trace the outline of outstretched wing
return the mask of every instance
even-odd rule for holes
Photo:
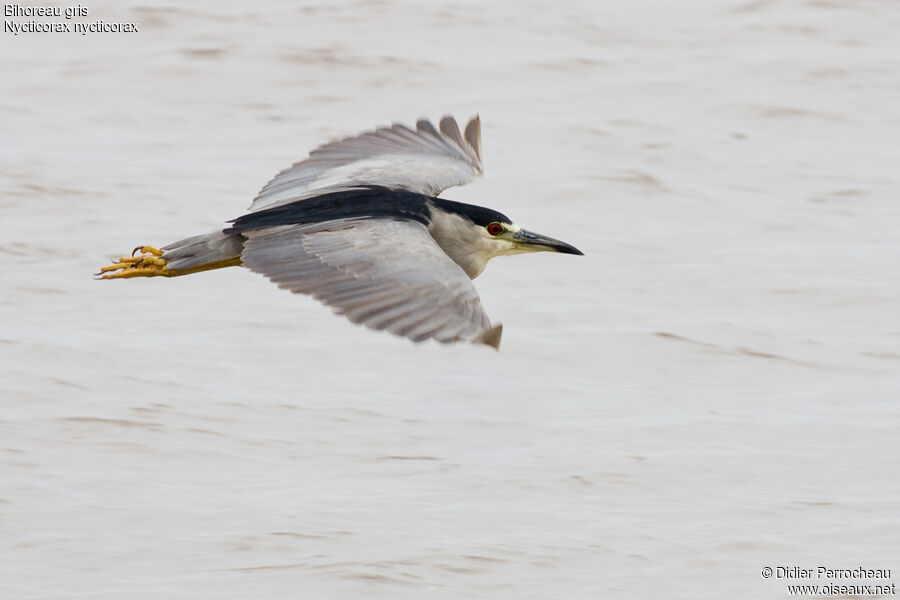
[[[467,341],[499,346],[501,326],[492,327],[473,285],[465,272],[443,252],[422,224],[416,221],[380,218],[353,218],[322,223],[281,226],[244,232],[247,239],[241,256],[244,266],[264,275],[283,288],[315,297],[352,321],[377,330],[386,330],[417,342],[431,338],[444,343]]]
[[[362,185],[377,185],[435,196],[448,187],[465,184],[482,174],[480,120],[478,116],[470,120],[463,135],[453,117],[447,116],[440,121],[440,131],[424,118],[417,122],[416,131],[399,123],[326,144],[311,152],[308,158],[279,173],[263,188],[250,207],[251,212],[315,196],[328,191],[336,191]]]

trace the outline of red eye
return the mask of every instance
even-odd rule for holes
[[[496,236],[503,232],[503,228],[500,223],[495,222],[489,224],[486,229],[489,234],[493,236]]]

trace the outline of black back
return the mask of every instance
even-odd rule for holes
[[[429,201],[442,210],[466,216],[478,225],[485,226],[492,222],[511,223],[507,217],[496,211],[478,206],[440,199],[404,190],[391,189],[381,186],[365,186],[358,189],[333,192],[246,214],[230,221],[233,225],[223,231],[227,233],[239,233],[268,227],[322,222],[345,218],[358,218],[362,217],[381,218],[389,217],[413,220],[428,225],[431,219]]]

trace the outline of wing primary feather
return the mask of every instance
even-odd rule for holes
[[[436,138],[440,139],[440,134],[437,129],[435,129],[431,122],[423,118],[418,120],[416,124],[418,131],[426,133]]]
[[[432,316],[436,319],[422,322],[407,334],[415,341],[423,341],[430,338],[434,338],[440,342],[445,343],[452,340],[447,339],[446,336],[442,335],[442,331],[456,316],[445,313],[438,313]]]
[[[366,304],[356,310],[347,310],[343,311],[350,319],[357,323],[363,323],[374,329],[383,329],[397,317],[407,314],[414,314],[425,305],[421,303],[409,303],[408,298],[395,296],[390,299],[375,305]]]
[[[368,321],[371,327],[381,330],[389,327],[393,325],[400,319],[410,314],[414,313],[427,306],[428,306],[428,301],[421,300],[411,303],[397,304],[397,306],[387,309],[371,317]]]
[[[439,125],[441,131],[455,142],[459,147],[464,149],[466,143],[461,135],[459,127],[455,119],[450,116],[446,116],[441,119]]]
[[[468,123],[465,130],[465,139],[474,152],[479,162],[479,169],[481,169],[482,153],[482,144],[480,120],[480,116],[476,115]]]
[[[496,350],[499,350],[500,343],[503,329],[502,324],[498,324],[498,325],[486,330],[475,339],[476,342],[491,346]]]

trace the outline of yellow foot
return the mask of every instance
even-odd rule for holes
[[[116,263],[102,267],[96,275],[99,279],[107,279],[160,276],[173,276],[167,268],[167,261],[162,258],[163,251],[151,246],[139,246],[133,250],[131,257],[120,257]],[[139,252],[141,253],[135,256]]]

